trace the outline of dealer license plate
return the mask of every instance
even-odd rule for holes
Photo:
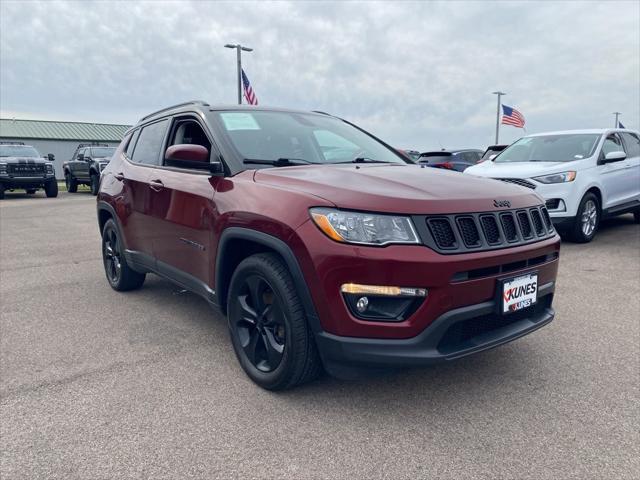
[[[537,272],[502,281],[502,313],[512,313],[531,306],[537,302],[538,278]]]

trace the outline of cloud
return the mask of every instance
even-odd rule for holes
[[[509,93],[503,101],[525,113],[528,131],[607,126],[613,123],[612,111],[619,110],[627,127],[640,128],[640,3],[546,2],[368,2],[252,2],[5,2],[0,3],[0,107],[3,116],[131,123],[150,111],[188,99],[202,98],[214,103],[233,103],[236,99],[234,51],[222,48],[226,42],[240,42],[256,49],[243,57],[243,62],[261,104],[328,111],[358,123],[396,146],[423,149],[439,147],[481,147],[493,142],[496,104],[492,91],[500,89]],[[510,142],[522,134],[519,129],[503,127],[501,140]]]

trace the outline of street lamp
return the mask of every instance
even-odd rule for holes
[[[497,145],[499,141],[499,134],[500,116],[501,96],[503,96],[507,94],[505,93],[500,91],[496,91],[491,93],[497,95],[497,106],[496,123],[495,144]]]
[[[621,116],[621,112],[619,112],[615,111],[617,112],[612,112],[615,116],[615,121],[614,128],[619,128],[619,123],[618,119],[620,114]]]
[[[224,46],[225,48],[236,49],[237,55],[237,73],[238,105],[242,104],[242,78],[241,74],[242,70],[241,61],[241,51],[250,52],[254,49],[247,47],[243,46],[240,44],[225,44]]]

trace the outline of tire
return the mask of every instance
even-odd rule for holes
[[[230,333],[232,344],[240,364],[248,376],[260,387],[270,390],[285,390],[317,378],[322,373],[322,366],[313,335],[307,322],[303,307],[292,279],[286,267],[276,254],[264,253],[248,257],[239,264],[232,277],[229,290],[227,307]]]
[[[36,193],[36,189],[27,189],[25,190],[27,194],[31,195]]]
[[[640,223],[640,210],[637,210],[633,212],[634,219],[635,223]]]
[[[0,184],[0,200],[4,199],[5,197],[5,189],[4,185]]]
[[[568,232],[568,238],[572,241],[578,243],[588,243],[593,239],[598,229],[601,215],[600,204],[597,197],[592,193],[587,193],[581,200],[575,220],[573,225]]]
[[[78,184],[76,179],[72,176],[70,172],[66,172],[65,175],[65,182],[67,190],[70,193],[75,193],[77,192]]]
[[[144,282],[146,275],[136,272],[128,265],[124,256],[124,251],[119,229],[113,219],[108,219],[104,226],[102,234],[102,249],[103,263],[107,279],[111,287],[117,291],[128,291],[140,288]]]
[[[58,185],[56,180],[52,181],[50,181],[45,184],[45,188],[44,188],[46,196],[49,198],[53,198],[58,196]]]
[[[97,196],[99,188],[99,176],[94,173],[92,173],[90,177],[90,189],[91,193],[93,196]]]

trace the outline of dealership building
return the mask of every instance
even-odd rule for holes
[[[80,143],[90,144],[95,143],[117,146],[121,140],[125,132],[131,126],[125,125],[90,123],[34,120],[12,119],[0,119],[0,141],[5,142],[9,141],[18,142],[35,147],[43,157],[51,152],[55,157],[54,167],[58,178],[63,179],[62,162],[69,160]]]

